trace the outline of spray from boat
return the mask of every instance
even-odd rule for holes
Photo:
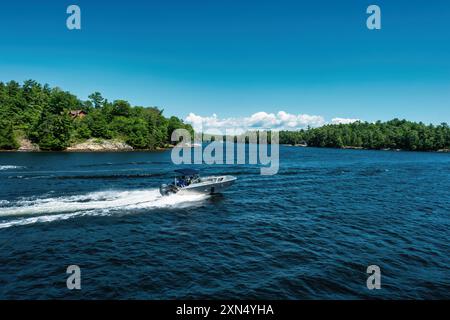
[[[49,222],[74,218],[84,216],[105,216],[117,214],[130,213],[142,211],[146,212],[155,209],[169,209],[184,208],[197,205],[209,197],[206,195],[199,194],[179,195],[176,194],[165,197],[161,196],[158,189],[148,189],[144,190],[122,191],[105,191],[88,193],[79,195],[75,195],[55,197],[32,198],[6,202],[0,207],[0,229],[19,225],[23,225],[42,222]]]

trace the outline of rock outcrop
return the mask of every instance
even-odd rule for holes
[[[90,152],[121,151],[132,151],[134,148],[125,143],[121,141],[113,140],[94,139],[90,139],[86,141],[69,147],[65,151],[78,152]]]
[[[25,138],[21,138],[19,141],[20,146],[18,150],[16,151],[27,152],[33,152],[40,151],[39,146],[35,144],[34,144],[29,140]]]

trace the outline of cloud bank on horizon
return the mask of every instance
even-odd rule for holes
[[[304,129],[308,127],[319,127],[328,124],[347,124],[361,121],[360,119],[344,118],[335,117],[328,123],[323,116],[303,114],[291,114],[284,111],[280,111],[276,113],[269,113],[261,111],[253,114],[248,117],[243,117],[239,118],[235,117],[223,118],[218,117],[215,113],[211,116],[201,116],[194,113],[191,113],[184,119],[185,123],[191,124],[195,131],[209,133],[229,131],[236,133],[244,132],[250,130],[288,130],[292,131],[297,130]]]

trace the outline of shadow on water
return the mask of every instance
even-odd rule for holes
[[[211,195],[209,199],[208,200],[209,203],[217,205],[223,202],[225,198],[224,194],[220,193],[221,194],[215,194]]]

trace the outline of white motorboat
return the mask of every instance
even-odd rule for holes
[[[225,176],[213,176],[199,177],[199,171],[194,169],[180,169],[175,171],[177,175],[174,179],[173,183],[169,184],[162,184],[160,187],[160,191],[161,195],[165,196],[173,194],[214,194],[222,192],[225,189],[232,185],[237,178],[233,176],[223,175]]]

